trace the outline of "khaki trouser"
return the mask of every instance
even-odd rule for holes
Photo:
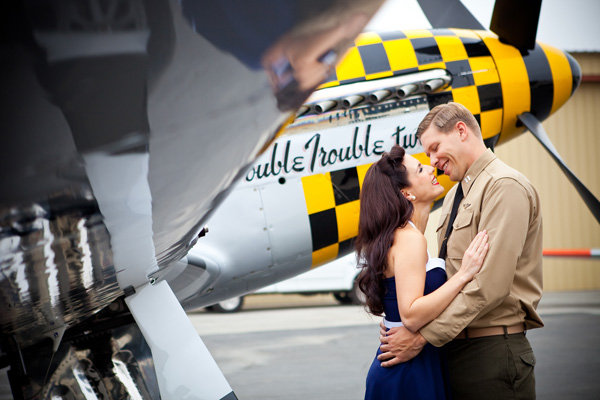
[[[535,399],[535,381],[534,372],[535,358],[530,345],[524,333],[501,335],[469,339],[456,339],[444,346],[448,371],[449,383],[451,387],[453,400],[488,399],[492,400],[523,399]]]

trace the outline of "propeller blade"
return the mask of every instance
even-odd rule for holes
[[[522,51],[534,49],[537,30],[541,6],[541,0],[496,0],[490,25],[490,30],[497,34],[502,42],[512,45]]]
[[[600,202],[587,188],[566,165],[551,142],[540,121],[531,113],[525,112],[518,116],[518,118],[536,138],[549,153],[576,189],[598,222],[600,223]]]
[[[481,24],[459,0],[417,0],[420,7],[433,28],[447,28],[449,27],[456,28],[475,29],[482,30],[486,29]]]
[[[126,303],[151,350],[158,381],[161,399],[182,399],[233,400],[237,399],[229,384],[207,348],[201,340],[186,314],[166,281],[162,281],[154,285],[148,284],[137,289],[135,294],[125,298]]]

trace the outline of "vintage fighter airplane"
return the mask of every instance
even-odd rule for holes
[[[193,309],[236,297],[281,279],[287,278],[343,256],[352,251],[352,241],[358,231],[359,197],[362,181],[369,166],[394,144],[400,144],[424,164],[430,164],[415,136],[417,125],[428,111],[437,104],[453,101],[460,102],[472,111],[479,123],[487,146],[493,148],[529,129],[551,153],[581,194],[593,215],[600,221],[599,202],[563,163],[539,123],[561,107],[575,91],[581,77],[579,66],[570,55],[551,46],[534,42],[540,3],[528,2],[534,9],[518,10],[528,16],[522,20],[523,26],[506,26],[499,23],[512,19],[499,16],[506,11],[497,1],[491,26],[499,35],[485,30],[463,9],[461,24],[474,29],[440,28],[448,25],[448,20],[439,20],[431,1],[422,1],[422,6],[435,29],[361,34],[329,78],[301,108],[296,119],[246,173],[207,223],[209,233],[189,252],[184,273],[169,281],[187,310]],[[453,183],[439,170],[436,178],[448,190]]]
[[[0,211],[0,346],[2,365],[10,365],[9,378],[16,398],[236,398],[232,390],[191,326],[172,291],[189,307],[206,305],[286,277],[344,253],[354,233],[356,198],[365,166],[390,143],[399,142],[416,150],[411,128],[431,105],[454,98],[477,112],[488,143],[492,146],[519,132],[516,116],[529,112],[541,120],[566,101],[579,82],[578,68],[566,54],[537,44],[531,52],[503,43],[491,32],[462,30],[399,32],[392,37],[368,34],[359,40],[325,86],[307,104],[307,110],[250,169],[246,168],[286,124],[288,110],[298,108],[379,6],[379,2],[301,1],[208,2],[148,0],[30,1],[3,3],[2,141]],[[231,196],[251,195],[235,229],[245,229],[260,219],[262,235],[244,251],[230,256],[222,250],[225,236],[214,227],[201,241],[205,250],[180,260],[196,242],[211,211],[224,198],[237,176],[243,180]],[[301,222],[270,211],[274,202],[305,211]],[[297,227],[304,241],[285,233]],[[501,40],[515,43],[509,34]]]

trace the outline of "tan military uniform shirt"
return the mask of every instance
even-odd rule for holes
[[[463,289],[445,310],[437,318],[421,329],[421,334],[433,345],[440,346],[450,341],[466,327],[477,328],[496,326],[509,326],[525,322],[527,329],[540,327],[544,325],[536,310],[542,291],[542,217],[537,192],[524,175],[503,163],[488,149],[469,169],[460,183],[463,189],[464,197],[460,205],[447,246],[446,270],[450,278],[460,267],[464,252],[477,233],[485,229],[488,233],[490,246],[481,271]],[[456,190],[456,185],[447,195],[443,203],[441,219],[437,232],[440,247],[445,233]]]

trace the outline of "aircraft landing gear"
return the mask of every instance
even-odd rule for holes
[[[4,342],[2,349],[6,350],[10,365],[8,375],[14,399],[47,399],[51,398],[70,399],[87,398],[92,392],[95,397],[113,400],[127,398],[140,398],[146,400],[160,399],[160,395],[151,352],[138,327],[121,300],[117,300],[118,310],[113,312],[109,307],[66,332],[60,345],[54,355],[50,339],[22,349],[16,343]]]
[[[233,313],[238,311],[242,308],[244,301],[244,296],[236,297],[222,301],[218,303],[205,308],[210,311],[222,313]]]
[[[365,304],[366,298],[358,286],[358,281],[357,283],[356,279],[351,290],[346,292],[337,292],[333,293],[335,299],[341,304],[351,304],[360,305]]]

